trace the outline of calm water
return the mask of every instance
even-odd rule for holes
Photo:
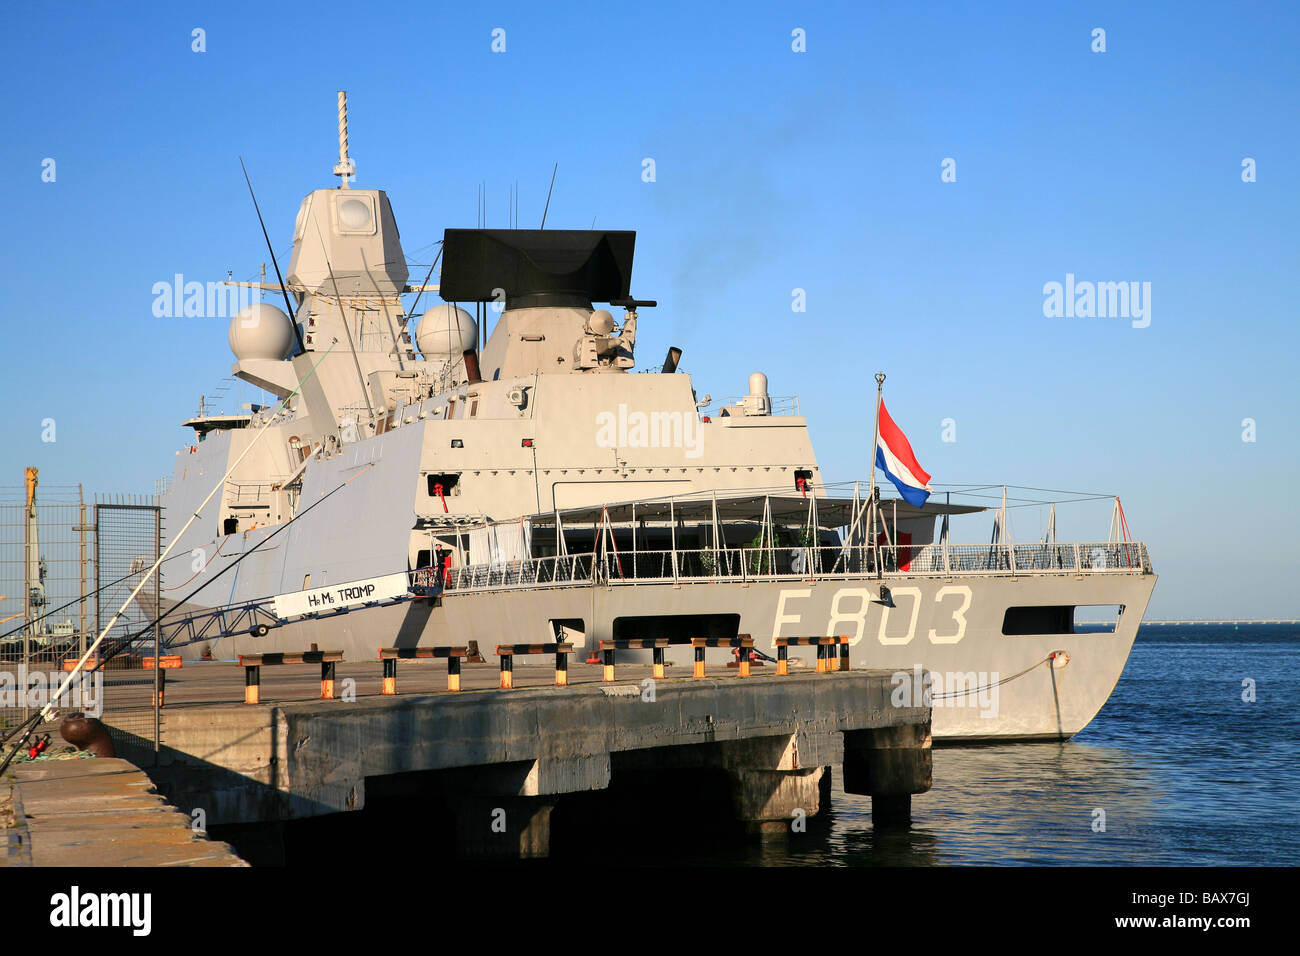
[[[1068,742],[935,749],[933,792],[913,798],[913,828],[907,833],[873,833],[868,798],[844,794],[836,782],[830,820],[782,848],[755,848],[688,862],[836,865],[1291,865],[1300,864],[1300,829],[1293,825],[1300,795],[1300,627],[1271,625],[1143,627],[1118,688],[1087,730]],[[1256,702],[1242,702],[1244,678],[1255,680]],[[1106,832],[1093,832],[1094,809],[1105,810]]]

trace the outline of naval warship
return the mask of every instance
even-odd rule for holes
[[[1120,678],[1156,579],[1145,546],[1115,532],[1104,541],[1016,543],[1006,535],[1006,503],[908,502],[875,484],[826,482],[796,400],[772,397],[764,373],[750,375],[745,395],[717,403],[699,397],[678,351],[636,373],[637,313],[656,304],[631,297],[635,232],[602,230],[446,229],[436,284],[412,283],[390,200],[383,190],[356,188],[348,148],[346,99],[339,93],[339,185],[309,192],[298,211],[287,270],[275,283],[251,283],[285,307],[256,301],[230,320],[233,375],[280,399],[233,415],[202,412],[184,423],[195,437],[179,451],[163,501],[166,534],[181,534],[157,584],[169,615],[163,634],[172,651],[190,659],[233,659],[238,653],[341,648],[349,659],[374,659],[379,646],[472,645],[490,659],[494,644],[570,640],[583,658],[607,638],[668,637],[671,664],[690,660],[689,638],[750,636],[770,655],[775,637],[848,635],[854,666],[895,670],[897,694],[932,701],[935,739],[1062,739],[1077,733],[1098,713]],[[951,541],[950,519],[981,512],[993,520],[993,540],[965,545]],[[1082,627],[1079,610],[1111,607],[1117,619],[1103,629]],[[419,301],[435,291],[442,301],[419,312]]]

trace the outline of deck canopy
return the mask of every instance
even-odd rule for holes
[[[799,495],[757,495],[709,497],[666,498],[560,510],[560,516],[565,525],[602,522],[607,512],[611,525],[634,520],[652,522],[687,521],[713,521],[715,513],[719,522],[764,521],[765,504],[770,503],[770,519],[774,524],[805,525],[809,520],[810,506],[814,507],[818,525],[823,528],[836,528],[851,525],[855,516],[855,501],[851,498],[805,498]],[[896,505],[898,521],[927,517],[976,513],[989,510],[983,506],[951,505],[929,502],[918,509],[901,499],[881,498],[881,512],[892,517]],[[554,526],[555,512],[535,514],[529,518],[534,527]],[[866,508],[866,498],[861,498],[856,505],[859,510]]]

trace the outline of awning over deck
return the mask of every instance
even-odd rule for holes
[[[747,495],[732,497],[697,497],[649,500],[560,510],[560,519],[567,526],[600,523],[607,513],[610,524],[638,521],[657,522],[709,522],[716,517],[719,522],[764,521],[765,505],[770,504],[770,519],[774,524],[803,525],[809,520],[810,506],[814,506],[818,526],[825,528],[836,528],[852,524],[855,511],[854,499],[850,498],[806,498],[798,495]],[[898,521],[930,517],[976,513],[989,510],[982,506],[950,505],[929,501],[919,509],[898,498],[881,498],[880,511],[892,519],[896,506]],[[529,518],[534,527],[555,525],[555,512],[535,514]],[[859,510],[867,505],[864,497],[858,504]]]

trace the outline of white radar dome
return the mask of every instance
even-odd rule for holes
[[[588,329],[593,333],[599,335],[609,335],[615,327],[615,322],[612,315],[609,311],[602,309],[593,311],[589,319],[587,325]]]
[[[282,360],[291,355],[294,339],[291,321],[285,312],[272,305],[264,303],[256,303],[242,309],[232,318],[228,330],[228,341],[235,358],[240,361],[265,359]]]
[[[476,347],[478,338],[477,325],[473,317],[465,310],[451,304],[443,303],[428,309],[418,322],[416,337],[417,348],[426,359],[437,358],[458,358],[467,350]]]

